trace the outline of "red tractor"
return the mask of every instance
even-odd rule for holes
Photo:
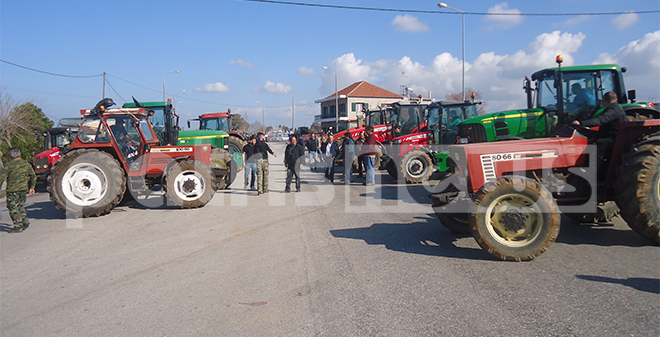
[[[621,124],[611,155],[601,163],[596,163],[596,152],[592,130],[584,127],[569,127],[558,129],[551,138],[454,145],[449,147],[450,156],[456,166],[450,182],[440,182],[454,186],[441,193],[429,196],[434,200],[434,209],[441,223],[456,232],[470,232],[482,248],[497,258],[517,261],[533,259],[547,250],[558,236],[560,225],[560,211],[582,222],[608,221],[619,213],[634,231],[654,241],[659,242],[660,218],[660,112],[638,118],[628,116],[628,121]]]
[[[216,181],[227,175],[227,169],[213,166],[211,145],[185,146],[157,146],[159,141],[148,118],[154,112],[146,108],[131,108],[107,109],[115,103],[107,97],[84,115],[83,121],[73,142],[53,168],[48,180],[48,189],[51,199],[59,210],[75,217],[97,216],[108,213],[124,198],[128,190],[134,198],[151,194],[154,187],[159,186],[165,191],[165,197],[174,205],[185,208],[202,207],[211,200],[215,192]]]
[[[199,121],[199,130],[220,131],[227,132],[230,136],[227,140],[227,151],[232,154],[235,153],[242,153],[244,147],[247,143],[247,137],[242,132],[235,130],[232,124],[232,115],[230,108],[227,112],[211,113],[202,114],[197,118],[188,120],[187,123],[188,128],[192,127],[190,121]],[[194,134],[198,137],[199,137],[199,134]]]
[[[76,134],[82,118],[63,118],[59,120],[58,125],[50,128],[45,132],[41,136],[43,140],[43,151],[35,155],[34,162],[35,172],[39,181],[46,182],[52,166],[60,159],[61,155],[72,142]]]

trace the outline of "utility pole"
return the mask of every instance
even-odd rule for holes
[[[106,97],[105,95],[105,91],[106,77],[106,72],[103,72],[103,94],[102,99]]]

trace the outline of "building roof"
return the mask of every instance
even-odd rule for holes
[[[360,81],[354,83],[338,92],[338,96],[355,97],[384,98],[393,98],[402,99],[402,96],[389,91],[374,85],[365,81]],[[332,95],[328,96],[321,101],[324,101],[330,98],[335,98],[334,92]]]

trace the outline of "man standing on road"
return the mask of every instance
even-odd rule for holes
[[[276,157],[277,156],[266,142],[264,133],[260,132],[257,137],[259,137],[255,146],[255,153],[259,153],[262,155],[257,157],[257,183],[258,195],[260,195],[268,192],[268,178],[269,168],[268,155],[269,153]]]
[[[334,173],[335,159],[339,152],[338,144],[334,140],[334,136],[329,134],[327,143],[325,147],[324,152],[325,159],[327,166],[325,172],[325,176],[332,184],[334,181]]]
[[[315,171],[318,161],[318,149],[317,138],[316,134],[312,134],[310,138],[307,140],[307,144],[306,145],[309,152],[309,164],[311,171]]]
[[[31,165],[26,161],[21,159],[21,154],[19,150],[15,148],[9,151],[10,160],[6,167],[0,170],[0,185],[7,179],[6,196],[6,202],[9,213],[13,221],[13,228],[8,232],[13,233],[19,233],[28,228],[30,223],[28,219],[24,205],[26,201],[26,194],[34,195],[36,184],[36,175]]]
[[[350,132],[346,132],[344,135],[344,140],[342,144],[343,149],[344,173],[345,183],[353,182],[353,163],[355,156],[355,143],[352,138]]]
[[[300,162],[300,158],[304,158],[304,147],[300,144],[298,142],[295,136],[290,136],[290,142],[287,146],[285,150],[284,164],[287,169],[287,173],[286,182],[285,192],[287,193],[291,191],[290,187],[293,177],[295,176],[296,191],[300,193],[300,174],[301,168],[303,164]]]
[[[374,130],[373,126],[367,126],[365,130],[366,135],[365,144],[366,149],[364,155],[364,163],[366,174],[366,181],[363,185],[369,186],[370,185],[375,185],[375,170],[374,166],[375,164],[376,150],[376,146],[377,142],[374,134]]]
[[[247,144],[243,148],[243,161],[245,164],[244,185],[244,189],[247,190],[249,185],[251,190],[256,190],[255,185],[257,174],[257,156],[254,155],[255,152],[256,136],[252,136]]]

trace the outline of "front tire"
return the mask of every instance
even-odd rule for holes
[[[621,211],[621,216],[635,232],[656,242],[660,242],[660,132],[645,137],[633,147],[631,151],[623,156],[622,163],[617,169],[618,180],[615,186],[617,193],[617,203]]]
[[[414,150],[405,154],[402,159],[400,166],[400,171],[408,183],[421,183],[428,180],[431,176],[433,172],[433,162],[427,153],[419,150]]]
[[[116,159],[109,154],[95,149],[79,149],[70,152],[63,156],[53,167],[48,180],[48,189],[50,197],[56,207],[68,215],[75,217],[85,217],[98,216],[109,213],[123,198],[126,188],[126,178],[124,170]]]
[[[175,205],[184,208],[195,208],[204,206],[212,199],[215,191],[214,186],[214,178],[210,168],[205,164],[201,162],[193,160],[186,160],[175,164],[167,174],[166,178],[167,196]]]
[[[550,192],[536,181],[521,176],[504,176],[487,183],[475,195],[475,205],[468,220],[474,238],[481,247],[492,255],[503,260],[521,261],[526,260],[531,260],[540,255],[550,247],[557,237],[560,229],[560,216],[558,207]]]

